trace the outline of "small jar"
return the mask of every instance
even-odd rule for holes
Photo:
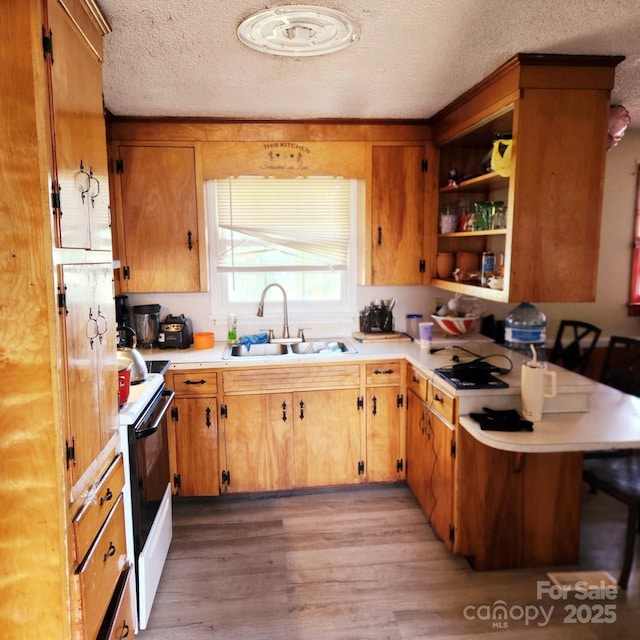
[[[417,340],[419,336],[419,324],[422,320],[423,317],[422,314],[408,314],[406,317],[406,333],[410,336],[415,340]]]

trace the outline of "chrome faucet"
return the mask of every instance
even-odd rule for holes
[[[272,287],[277,287],[282,291],[283,297],[283,312],[284,316],[283,323],[283,332],[282,339],[289,339],[290,335],[289,332],[288,315],[287,296],[284,288],[280,285],[276,283],[271,283],[265,287],[262,293],[257,312],[257,317],[263,317],[264,304],[266,292]]]

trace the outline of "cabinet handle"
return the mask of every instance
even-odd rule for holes
[[[377,244],[380,245],[382,244],[382,229],[380,225],[378,228],[378,237]]]
[[[287,419],[286,411],[287,407],[287,406],[285,401],[283,401],[282,406],[282,419],[285,423]]]
[[[99,326],[97,320],[93,315],[92,309],[90,306],[89,311],[89,317],[87,321],[86,330],[86,336],[89,341],[91,349],[93,350],[94,339],[100,336]]]
[[[206,380],[202,379],[201,379],[197,381],[188,380],[184,381],[184,384],[189,385],[201,385],[206,383]]]
[[[98,309],[96,322],[98,334],[98,338],[101,345],[103,341],[103,336],[107,333],[108,327],[108,322],[106,317],[102,313],[99,305]],[[103,329],[99,328],[102,323]]]
[[[123,640],[129,636],[130,628],[126,621],[123,621],[123,630],[120,636],[119,635],[119,640]]]
[[[444,399],[436,393],[434,395],[434,402],[444,403]]]
[[[378,369],[374,370],[374,372],[375,375],[389,375],[394,373],[394,371],[393,369],[381,370],[377,370]]]
[[[106,562],[108,558],[112,557],[114,556],[116,552],[116,548],[110,540],[108,551],[104,554],[104,557],[103,561]]]
[[[211,411],[210,407],[207,407],[205,411],[205,423],[208,428],[212,427],[211,426]]]
[[[91,178],[90,174],[85,171],[82,159],[80,162],[79,174],[82,176],[86,176],[86,189],[80,184],[80,192],[83,205],[85,201],[85,196],[90,190],[90,186]]]
[[[188,245],[187,245],[190,252],[193,248],[192,237],[192,232],[189,230],[187,234],[188,240]]]
[[[96,198],[100,195],[100,183],[98,179],[93,175],[92,167],[90,167],[89,176],[89,185],[91,186],[92,181],[96,183],[97,188],[95,192],[91,192],[90,197],[92,209],[94,207]]]
[[[101,507],[105,502],[111,501],[113,497],[113,494],[110,488],[107,488],[105,495],[100,499],[100,503]]]
[[[299,404],[300,408],[300,414],[299,416],[301,420],[304,419],[304,401],[301,400]]]
[[[415,383],[419,383],[420,381],[420,380],[417,376],[413,375],[412,377],[412,381]]]
[[[373,405],[372,414],[375,415],[377,414],[377,397],[374,396],[372,402]]]

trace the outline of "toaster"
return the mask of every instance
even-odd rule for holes
[[[178,316],[173,316],[169,315],[160,323],[158,337],[158,347],[161,349],[187,349],[193,342],[193,335],[191,321],[182,314]]]

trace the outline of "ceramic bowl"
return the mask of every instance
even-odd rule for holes
[[[432,315],[431,317],[439,329],[447,335],[462,335],[473,330],[475,323],[479,316],[476,315],[464,317],[455,317]]]

